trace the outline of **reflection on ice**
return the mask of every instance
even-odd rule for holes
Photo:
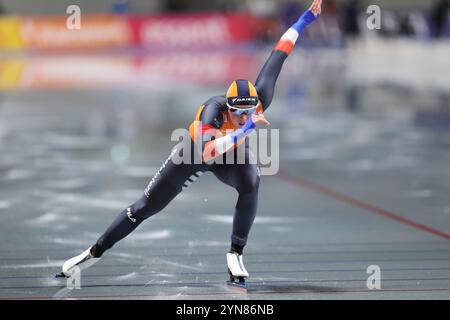
[[[274,224],[279,223],[283,224],[295,222],[307,221],[308,219],[309,218],[301,217],[281,217],[257,216],[255,219],[254,223],[257,224]],[[205,215],[204,218],[205,219],[209,221],[217,222],[227,224],[232,224],[233,220],[233,216],[231,215]]]
[[[6,201],[2,200],[0,202],[0,209],[5,209],[10,207],[11,206],[11,202],[10,201]]]
[[[159,230],[161,231],[144,232],[140,232],[138,231],[129,235],[124,241],[135,241],[152,240],[163,239],[167,239],[171,237],[172,233],[170,230]]]
[[[66,261],[62,260],[54,260],[56,261],[51,261],[43,263],[22,264],[16,265],[0,265],[0,269],[21,269],[40,268],[59,267],[63,266],[61,265]]]

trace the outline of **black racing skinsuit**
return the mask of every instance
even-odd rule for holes
[[[241,253],[247,242],[248,236],[256,214],[258,198],[259,177],[257,165],[248,163],[242,164],[215,164],[209,165],[205,163],[197,164],[174,164],[169,157],[152,180],[140,199],[123,211],[119,215],[106,231],[97,241],[94,251],[94,256],[101,256],[103,252],[111,248],[114,244],[128,235],[141,223],[146,219],[159,212],[187,186],[205,172],[210,171],[222,182],[236,189],[239,195],[234,214],[231,238],[231,250]],[[264,111],[268,108],[272,100],[276,81],[288,54],[282,51],[274,49],[262,69],[256,81],[255,86]],[[217,96],[208,100],[204,105],[199,117],[203,124],[208,124],[218,129],[223,125],[224,113],[227,109],[225,96]],[[251,153],[247,144],[246,149],[246,157],[250,157]]]

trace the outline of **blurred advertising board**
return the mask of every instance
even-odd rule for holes
[[[63,16],[36,16],[4,17],[0,18],[0,49],[50,50],[65,50],[119,48],[126,48],[131,46],[144,47],[148,49],[158,48],[188,48],[227,46],[242,43],[253,39],[252,16],[246,13],[231,15],[216,13],[209,14],[184,14],[141,16],[88,15],[81,17],[81,29],[70,30],[66,27],[67,17]]]
[[[92,89],[131,85],[135,87],[168,82],[188,83],[227,83],[237,75],[244,77],[249,75],[255,62],[251,54],[234,50],[225,50],[253,40],[252,15],[244,13],[229,15],[218,13],[198,14],[130,15],[126,16],[104,15],[81,15],[81,29],[70,30],[66,26],[66,16],[8,16],[0,17],[0,50],[4,52],[20,52],[17,58],[14,54],[0,58],[0,90],[34,90],[82,88]],[[129,50],[138,48],[143,50]]]
[[[6,41],[0,39],[0,47],[4,48],[19,49],[46,50],[94,49],[108,47],[123,47],[128,45],[131,40],[130,33],[126,22],[113,16],[87,16],[82,19],[81,29],[77,30],[71,30],[66,27],[66,17],[9,17],[0,19],[0,30],[7,30],[7,36]]]
[[[21,29],[21,25],[19,19],[12,17],[0,17],[0,50],[5,49],[23,49],[23,39],[20,33]]]

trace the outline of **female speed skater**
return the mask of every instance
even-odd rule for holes
[[[139,200],[121,212],[109,227],[100,237],[95,244],[79,255],[66,261],[62,267],[62,276],[70,277],[75,270],[81,271],[91,266],[98,261],[107,250],[134,230],[146,219],[159,212],[186,187],[204,173],[210,171],[222,182],[236,189],[239,195],[233,218],[230,250],[226,255],[227,265],[230,278],[229,284],[246,288],[245,280],[249,275],[243,263],[243,250],[247,242],[249,233],[256,215],[258,198],[259,176],[257,165],[249,163],[237,164],[210,162],[213,160],[235,150],[255,128],[256,123],[270,124],[262,113],[270,106],[274,93],[275,84],[284,62],[291,52],[297,40],[307,26],[316,20],[320,16],[322,0],[314,0],[310,8],[285,32],[272,51],[260,72],[254,86],[249,80],[234,80],[225,95],[212,97],[198,109],[194,123],[190,126],[191,145],[201,149],[202,161],[195,163],[184,162],[177,164],[173,161],[173,151],[152,179]],[[244,144],[246,160],[251,157],[248,144]],[[193,129],[199,123],[199,130]]]

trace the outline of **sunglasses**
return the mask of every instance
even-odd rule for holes
[[[255,114],[257,110],[256,107],[248,109],[241,109],[232,107],[228,107],[230,111],[231,112],[236,115],[240,116],[241,115],[250,115]]]

